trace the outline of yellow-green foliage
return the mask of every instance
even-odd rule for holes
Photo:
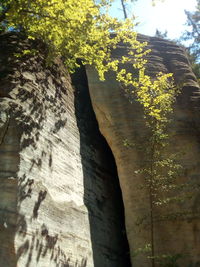
[[[165,93],[165,96],[161,96],[159,91],[162,86],[170,88],[167,84],[167,78],[171,75],[159,75],[157,81],[152,82],[149,76],[145,75],[145,65],[146,61],[143,57],[150,51],[145,49],[146,43],[142,43],[137,40],[137,35],[134,29],[133,23],[128,19],[121,21],[108,15],[108,9],[111,4],[112,0],[102,0],[97,4],[92,0],[81,0],[77,1],[73,0],[36,0],[32,1],[28,0],[8,0],[5,5],[7,10],[6,18],[8,27],[20,28],[24,30],[31,39],[40,39],[47,45],[49,52],[49,61],[57,56],[63,56],[68,69],[73,71],[77,66],[77,59],[81,59],[83,64],[93,65],[97,69],[100,79],[104,81],[104,76],[105,72],[112,70],[117,73],[117,79],[126,86],[131,84],[136,90],[136,94],[139,101],[144,106],[145,110],[150,109],[147,113],[158,118],[161,117],[160,111],[157,107],[162,102],[162,105],[167,105],[161,101],[170,97],[171,91]],[[117,59],[111,57],[112,52],[121,41],[129,46],[128,55]],[[119,70],[119,64],[128,62],[134,59],[133,68],[139,72],[139,77],[134,77],[124,69]],[[150,107],[150,103],[154,96],[156,93],[156,99],[154,99],[154,105]]]
[[[167,123],[168,121],[168,116],[173,110],[173,105],[177,91],[173,83],[172,76],[172,74],[166,74],[158,73],[157,75],[157,79],[156,79],[152,81],[149,76],[144,74],[144,69],[142,69],[141,71],[140,69],[139,80],[139,90],[137,90],[137,97],[139,102],[143,105],[145,114],[147,116],[149,116],[160,123]]]
[[[119,60],[111,60],[111,51],[116,48],[116,45],[121,41],[128,44],[132,47],[134,47],[135,55],[137,55],[135,64],[142,65],[142,58],[144,51],[145,43],[138,42],[137,36],[133,29],[133,23],[128,19],[122,23],[116,19],[109,16],[107,9],[110,3],[106,1],[102,1],[96,5],[93,0],[44,0],[36,0],[32,1],[28,0],[9,0],[7,4],[9,8],[7,12],[7,19],[10,27],[20,27],[26,31],[29,38],[33,39],[38,38],[43,40],[48,46],[50,59],[56,56],[64,56],[68,68],[74,70],[77,65],[77,59],[81,59],[84,64],[94,65],[98,72],[101,80],[104,80],[104,73],[109,70],[118,71]],[[115,34],[111,38],[111,32]]]

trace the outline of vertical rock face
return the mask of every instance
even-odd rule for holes
[[[128,267],[128,248],[124,234],[123,211],[114,160],[106,142],[100,134],[90,103],[87,87],[87,79],[83,68],[73,76],[74,90],[70,78],[61,62],[57,60],[51,67],[47,67],[42,53],[34,55],[22,54],[24,49],[29,50],[37,44],[31,44],[14,34],[0,35],[0,190],[0,266],[39,267],[51,266],[74,267]],[[183,49],[169,42],[156,38],[140,36],[141,40],[147,40],[152,51],[149,57],[147,72],[153,77],[158,71],[173,72],[176,82],[182,86],[181,93],[177,99],[172,127],[173,137],[170,141],[170,150],[179,153],[179,161],[183,167],[183,173],[179,183],[188,182],[192,185],[188,200],[180,203],[169,211],[169,218],[155,222],[155,255],[167,255],[173,260],[180,254],[179,266],[197,266],[200,262],[200,227],[199,218],[200,206],[199,175],[200,171],[199,130],[199,89]],[[94,69],[88,67],[87,74],[93,106],[101,132],[105,137],[115,157],[125,209],[126,229],[133,266],[140,267],[150,266],[150,262],[144,253],[144,249],[150,242],[149,212],[150,212],[149,192],[142,186],[146,178],[137,172],[145,158],[144,152],[136,145],[148,137],[141,107],[137,102],[130,103],[112,73],[108,75],[106,82],[99,81]],[[125,55],[125,47],[120,46],[115,55]],[[127,141],[132,145],[128,148],[123,145]],[[161,208],[160,215],[165,215]]]
[[[84,74],[80,73],[73,77],[77,87],[75,97],[70,78],[60,61],[55,62],[51,67],[46,67],[43,55],[23,55],[23,49],[30,49],[30,45],[25,41],[20,40],[17,35],[7,34],[0,37],[1,64],[0,69],[0,95],[1,99],[0,106],[0,236],[0,266],[14,267],[53,266],[71,267],[75,266],[118,267],[128,266],[124,245],[126,241],[123,229],[123,209],[120,203],[120,193],[113,158],[105,141],[98,131],[87,93]]]
[[[178,262],[181,266],[198,266],[200,263],[200,250],[199,246],[200,236],[199,200],[200,192],[198,188],[199,183],[200,165],[199,134],[199,87],[192,72],[186,55],[183,49],[170,42],[156,38],[149,38],[144,36],[140,36],[141,40],[148,41],[152,51],[148,57],[147,71],[153,78],[157,72],[174,72],[175,82],[181,86],[181,93],[177,99],[173,120],[171,127],[173,131],[173,137],[170,141],[170,147],[171,151],[179,153],[178,160],[183,167],[183,173],[180,179],[179,183],[188,182],[197,186],[189,191],[190,198],[186,201],[176,204],[176,209],[168,210],[168,217],[164,220],[155,223],[154,231],[155,249],[155,255],[169,255],[168,259],[174,260],[180,254]],[[145,178],[137,172],[145,158],[144,151],[138,148],[137,144],[148,138],[141,106],[136,102],[130,103],[121,87],[116,81],[112,73],[108,74],[105,82],[100,82],[93,68],[88,67],[87,70],[88,81],[92,103],[99,125],[101,131],[111,148],[116,161],[125,209],[126,230],[129,243],[132,265],[138,267],[151,266],[150,261],[145,253],[145,247],[151,243],[149,218],[150,210],[149,192],[144,188]],[[121,45],[113,56],[126,55],[126,48]],[[126,140],[132,145],[128,148],[123,145]],[[164,215],[161,208],[160,215]],[[173,212],[177,213],[173,218]]]

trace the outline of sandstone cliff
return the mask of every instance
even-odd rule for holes
[[[126,232],[129,242],[132,266],[141,267],[150,266],[149,261],[144,253],[134,256],[134,250],[140,248],[149,243],[149,226],[140,222],[149,213],[149,204],[148,193],[140,187],[145,178],[135,173],[144,159],[143,153],[136,146],[124,147],[124,139],[134,144],[148,137],[143,119],[141,106],[135,102],[131,104],[112,73],[108,74],[106,82],[100,82],[93,68],[87,68],[87,78],[83,68],[72,77],[74,88],[68,74],[61,61],[57,60],[50,68],[45,65],[44,48],[40,47],[41,53],[34,55],[20,55],[21,51],[35,46],[14,33],[0,36],[0,157],[0,266],[39,267],[53,266],[72,267],[126,267],[130,266]],[[180,155],[179,159],[184,169],[180,182],[188,181],[198,186],[200,169],[199,164],[199,88],[191,69],[186,55],[183,49],[170,42],[161,39],[139,36],[143,40],[147,40],[152,51],[148,58],[148,73],[153,77],[158,71],[173,72],[177,84],[181,85],[181,93],[176,102],[173,125],[171,127],[174,137],[170,142],[172,151],[178,151]],[[199,189],[191,191],[193,195],[190,200],[178,206],[181,215],[180,219],[157,222],[155,234],[155,250],[157,254],[181,254],[180,266],[198,266],[200,259],[200,229],[199,216],[200,198]],[[116,51],[115,56],[126,54],[126,48],[122,45]],[[118,181],[119,177],[125,211],[126,231],[124,227],[123,205]],[[99,127],[106,140],[101,135],[90,103],[90,96]],[[109,146],[113,152],[114,160]],[[87,90],[89,85],[90,95]]]
[[[27,56],[20,56],[23,50],[31,48],[27,41],[14,34],[0,35],[0,78],[0,112],[1,116],[0,127],[0,257],[0,266],[13,267],[34,267],[59,266],[66,267],[91,266],[104,267],[128,266],[128,251],[123,222],[123,208],[115,165],[112,155],[105,141],[99,132],[88,94],[85,73],[80,71],[73,77],[77,88],[72,87],[70,78],[61,61],[57,61],[52,67],[46,67],[43,55]]]
[[[150,236],[150,227],[148,221],[150,210],[149,194],[144,187],[140,188],[145,182],[145,177],[135,172],[142,167],[142,163],[145,159],[145,155],[137,145],[143,143],[144,147],[148,136],[143,118],[141,105],[133,99],[131,104],[122,87],[117,83],[113,74],[108,74],[105,82],[100,82],[93,68],[87,66],[87,71],[88,81],[92,103],[99,125],[101,131],[111,148],[116,161],[120,184],[122,191],[125,210],[126,228],[130,249],[132,264],[137,267],[151,266],[150,261],[144,253],[139,253],[135,255],[134,251],[144,251],[145,246],[151,243]],[[144,36],[140,36],[141,40],[148,41],[151,52],[148,57],[147,72],[152,77],[161,70],[163,73],[173,72],[176,83],[181,87],[181,93],[177,99],[175,110],[173,117],[173,123],[170,127],[173,132],[173,137],[170,141],[171,152],[178,152],[178,160],[183,167],[184,171],[180,179],[179,183],[185,182],[196,184],[197,189],[199,182],[200,165],[199,136],[199,87],[193,74],[191,69],[184,49],[171,42],[157,38],[153,38]],[[167,212],[171,215],[171,219],[166,219],[159,222],[155,222],[155,255],[171,255],[175,257],[180,254],[182,259],[179,262],[180,266],[197,266],[200,262],[200,227],[199,214],[200,208],[199,204],[200,194],[199,190],[193,190],[191,199],[183,203],[178,203],[175,210],[172,205]],[[122,45],[112,54],[115,57],[126,54],[126,47]],[[127,140],[132,146],[128,148],[124,146],[124,140]],[[172,217],[174,211],[179,214],[178,218]],[[161,209],[159,215],[165,215]],[[130,69],[130,64],[125,67]]]

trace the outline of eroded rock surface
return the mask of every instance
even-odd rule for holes
[[[46,67],[43,53],[34,55],[22,55],[22,50],[35,47],[16,35],[8,34],[0,37],[0,144],[0,266],[39,267],[51,266],[74,267],[128,267],[127,251],[120,194],[113,160],[106,143],[99,134],[87,92],[87,81],[83,68],[72,78],[76,86],[75,93],[65,68],[59,60],[50,67]],[[141,40],[149,41],[149,45],[152,51],[148,58],[147,72],[153,77],[158,71],[173,72],[177,84],[181,86],[181,93],[176,102],[173,124],[171,126],[173,137],[170,141],[171,152],[179,152],[179,159],[184,171],[180,182],[190,182],[197,186],[192,192],[192,197],[186,202],[176,205],[180,212],[180,217],[155,223],[155,254],[160,255],[183,256],[179,261],[180,266],[198,266],[200,259],[200,231],[199,214],[200,208],[199,177],[200,169],[199,130],[199,88],[188,62],[187,57],[183,49],[170,42],[157,38],[140,36]],[[136,145],[148,137],[141,107],[137,102],[130,103],[123,90],[115,80],[114,74],[110,73],[105,82],[100,82],[93,68],[87,68],[87,74],[93,106],[102,133],[105,137],[115,157],[125,209],[126,227],[133,267],[150,267],[149,259],[143,253],[133,254],[138,248],[142,249],[150,243],[150,232],[148,218],[150,208],[148,192],[141,186],[144,182],[144,177],[137,172],[145,158],[144,152]],[[125,46],[117,48],[116,55],[124,55],[126,51]],[[125,140],[132,144],[128,148],[123,145]],[[174,213],[173,207],[170,212]]]
[[[170,126],[173,132],[173,137],[170,141],[170,145],[171,151],[179,153],[178,160],[183,167],[184,172],[181,178],[180,183],[186,182],[193,183],[197,185],[190,194],[192,197],[183,203],[176,204],[176,212],[180,214],[176,217],[171,217],[160,222],[155,222],[155,255],[170,255],[175,258],[178,253],[182,256],[178,262],[181,266],[198,266],[200,263],[200,222],[199,215],[200,207],[199,202],[200,196],[200,192],[197,188],[200,180],[199,118],[199,87],[190,66],[184,49],[171,42],[157,38],[140,36],[140,39],[149,42],[149,46],[152,50],[148,57],[147,71],[153,78],[157,72],[173,72],[176,82],[181,88],[181,93],[177,99],[175,110],[173,117],[173,124]],[[124,92],[123,88],[116,82],[115,77],[112,73],[108,74],[105,82],[100,82],[93,68],[87,66],[87,75],[91,98],[93,106],[99,125],[101,131],[111,148],[115,158],[122,191],[125,209],[126,229],[129,242],[132,265],[138,267],[152,266],[144,251],[146,245],[151,244],[150,235],[150,227],[148,221],[150,210],[149,194],[142,185],[145,183],[144,177],[136,171],[141,169],[141,163],[145,160],[144,150],[139,149],[137,144],[140,144],[148,138],[141,106],[136,102],[130,103]],[[114,52],[114,56],[122,55],[126,55],[126,48],[122,45]],[[132,145],[128,148],[123,145],[126,139]],[[169,208],[168,211],[172,215],[175,210]],[[161,210],[159,215],[163,215]]]
[[[0,266],[13,267],[44,267],[49,266],[72,267],[93,267],[121,267],[128,266],[126,240],[124,233],[122,201],[120,204],[120,192],[113,158],[105,141],[98,131],[96,120],[93,114],[87,90],[87,83],[83,74],[79,73],[74,79],[76,86],[75,98],[70,78],[61,62],[57,61],[50,67],[46,66],[42,54],[22,56],[23,49],[29,49],[33,47],[26,41],[16,35],[9,34],[0,36],[0,79],[0,164]]]

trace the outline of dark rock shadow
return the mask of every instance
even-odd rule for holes
[[[125,225],[124,210],[120,186],[119,183],[115,161],[111,151],[105,139],[100,133],[90,99],[86,74],[84,67],[80,67],[72,77],[72,81],[75,88],[75,112],[80,135],[81,156],[84,178],[84,202],[88,210],[93,253],[94,267],[127,267],[131,266],[130,262],[128,241],[126,236]]]

